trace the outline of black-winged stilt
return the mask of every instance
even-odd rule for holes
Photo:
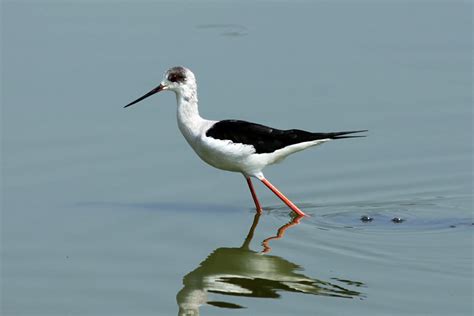
[[[364,295],[360,292],[356,291],[357,287],[364,284],[360,282],[334,278],[327,281],[304,275],[300,265],[278,256],[268,254],[269,250],[268,241],[272,239],[280,238],[285,229],[289,228],[298,218],[293,218],[291,222],[281,227],[278,231],[277,236],[271,237],[263,241],[264,253],[252,250],[250,246],[261,214],[256,213],[251,227],[245,239],[240,247],[220,247],[211,252],[195,269],[183,277],[183,287],[176,296],[179,309],[178,316],[195,316],[200,315],[200,309],[203,304],[213,305],[218,307],[239,308],[244,307],[230,302],[232,296],[241,297],[266,298],[278,298],[285,292],[317,295],[342,298],[353,298]],[[215,301],[219,297],[225,301]],[[349,286],[355,289],[346,288]],[[215,296],[219,294],[224,296]]]
[[[188,69],[184,67],[173,67],[166,72],[163,80],[158,86],[139,98],[124,107],[130,106],[160,91],[169,90],[175,92],[177,100],[177,113],[178,127],[187,141],[202,160],[214,167],[225,170],[242,173],[245,177],[258,213],[262,210],[250,177],[255,177],[263,183],[289,207],[299,216],[307,215],[300,209],[265,178],[262,171],[266,166],[279,162],[291,154],[316,145],[335,139],[365,137],[358,135],[348,135],[367,131],[363,130],[323,133],[315,133],[296,129],[286,130],[281,130],[245,121],[235,120],[214,121],[205,119],[200,116],[198,110],[197,85],[194,74]]]

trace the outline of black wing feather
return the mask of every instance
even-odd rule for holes
[[[216,123],[206,132],[206,136],[222,140],[229,140],[235,143],[239,143],[253,146],[257,153],[270,153],[293,144],[322,139],[335,139],[359,137],[365,136],[344,136],[353,133],[365,132],[367,130],[324,133],[314,133],[297,129],[285,130],[281,130],[254,123],[238,120],[224,120]]]

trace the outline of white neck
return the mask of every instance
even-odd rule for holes
[[[176,92],[177,104],[177,116],[178,126],[183,135],[190,144],[192,144],[192,139],[200,135],[201,129],[204,124],[205,120],[199,115],[198,106],[197,91],[195,86],[190,87],[186,86]]]

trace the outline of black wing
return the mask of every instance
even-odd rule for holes
[[[364,132],[367,130],[338,132],[328,133],[314,133],[297,129],[285,130],[276,129],[262,125],[244,121],[236,120],[224,120],[216,123],[206,132],[206,136],[222,140],[230,140],[235,143],[239,143],[253,146],[257,153],[270,153],[293,144],[322,139],[335,139],[359,137],[365,136],[343,136],[354,133]]]

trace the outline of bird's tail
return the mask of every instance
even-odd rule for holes
[[[354,138],[362,137],[366,137],[366,135],[349,135],[350,134],[361,133],[369,131],[367,130],[358,130],[356,131],[346,131],[338,132],[328,133],[329,138],[334,139]],[[347,136],[348,134],[349,136]]]
[[[366,135],[349,135],[359,133],[366,132],[369,130],[358,130],[356,131],[345,131],[339,132],[319,133],[313,133],[314,140],[315,139],[336,139],[353,138],[366,137]]]

